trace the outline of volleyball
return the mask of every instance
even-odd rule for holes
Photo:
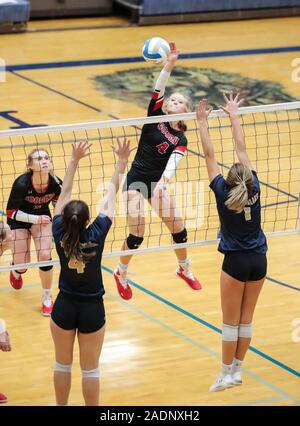
[[[154,37],[149,39],[144,43],[144,44],[142,52],[144,59],[148,62],[154,63],[157,64],[162,64],[166,62],[170,53],[170,47],[168,42],[162,38],[158,37]]]

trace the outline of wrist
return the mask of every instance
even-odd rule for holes
[[[117,163],[115,164],[120,165],[127,165],[128,161],[128,159],[118,159]]]
[[[70,164],[73,165],[77,166],[79,162],[79,159],[78,159],[74,157],[72,157],[70,161]]]
[[[127,165],[127,160],[118,160],[116,164],[116,170],[121,173],[123,173],[124,172]]]
[[[175,65],[176,61],[177,60],[172,60],[168,59],[164,66],[163,70],[169,74],[171,74],[172,71]]]
[[[167,61],[167,63],[168,63],[174,66],[177,60],[177,58],[175,59],[170,59],[170,57]]]

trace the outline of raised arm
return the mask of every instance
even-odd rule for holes
[[[208,107],[207,101],[208,100],[204,99],[200,101],[196,111],[196,114],[199,128],[199,132],[201,140],[203,151],[205,158],[208,174],[210,182],[218,175],[220,174],[220,170],[215,158],[214,149],[210,136],[209,132],[208,123],[208,117],[212,110],[212,108],[207,109]]]
[[[114,173],[109,184],[107,192],[103,198],[100,209],[100,214],[104,214],[112,219],[114,215],[116,199],[117,192],[118,192],[121,180],[126,168],[130,154],[135,148],[130,149],[130,141],[125,139],[121,144],[118,138],[116,147],[112,146],[112,148],[117,157],[117,160]]]
[[[167,61],[164,66],[157,79],[151,101],[148,108],[148,115],[160,115],[163,113],[161,109],[163,104],[165,90],[168,80],[177,60],[179,55],[179,51],[178,51],[174,42],[169,43],[171,51]]]
[[[70,201],[75,173],[78,166],[80,160],[86,156],[90,155],[90,148],[92,144],[89,144],[86,140],[77,144],[72,144],[72,155],[70,160],[68,166],[63,182],[61,193],[55,206],[54,215],[60,215],[65,205]]]
[[[238,115],[238,109],[240,105],[243,101],[243,99],[239,100],[239,93],[234,98],[231,91],[228,98],[227,94],[223,94],[225,102],[225,106],[220,105],[220,107],[224,112],[228,114],[231,122],[232,127],[232,131],[235,144],[235,148],[236,152],[239,162],[252,169],[252,166],[246,150],[246,146],[243,132]]]
[[[160,96],[163,96],[168,79],[175,65],[179,55],[179,52],[176,47],[175,42],[171,41],[170,43],[169,41],[170,50],[170,54],[157,80],[155,86],[155,91],[159,91],[160,92]]]

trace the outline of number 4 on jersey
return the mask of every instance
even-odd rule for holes
[[[168,142],[164,142],[160,144],[155,147],[157,148],[159,153],[162,154],[164,154],[167,150],[169,146],[169,143]]]
[[[70,258],[68,265],[69,268],[72,269],[76,269],[77,271],[77,273],[84,273],[85,265],[83,261],[78,260],[75,258]]]

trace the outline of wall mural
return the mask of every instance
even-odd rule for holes
[[[227,92],[231,90],[238,91],[245,100],[242,106],[247,106],[288,102],[298,100],[297,98],[288,93],[280,83],[264,80],[258,80],[244,77],[238,73],[225,73],[215,69],[192,67],[187,68],[176,66],[169,81],[166,94],[176,91],[188,94],[192,99],[195,105],[202,98],[207,98],[210,104],[216,109],[223,100],[222,92]],[[143,108],[147,107],[153,88],[156,77],[157,78],[159,71],[145,68],[137,68],[118,72],[112,74],[97,76],[94,78],[98,89],[106,95],[116,99],[137,104]]]

